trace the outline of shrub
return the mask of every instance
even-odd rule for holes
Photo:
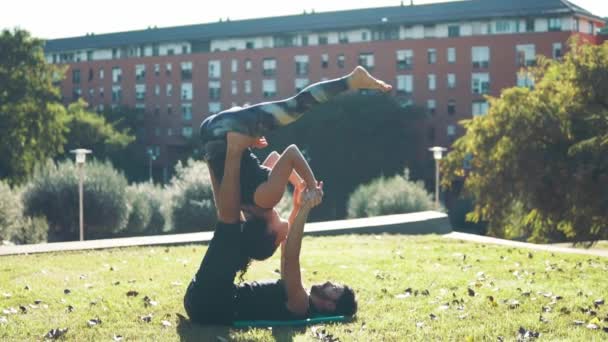
[[[21,204],[18,196],[15,191],[13,191],[9,185],[1,181],[0,182],[0,241],[2,240],[11,241],[21,219]]]
[[[45,216],[49,225],[49,241],[77,240],[79,236],[79,206],[78,183],[78,170],[72,161],[68,160],[57,164],[50,162],[44,167],[37,170],[33,179],[27,186],[23,195],[25,208],[24,212],[29,216]],[[83,197],[84,207],[85,239],[108,238],[121,231],[126,226],[128,212],[126,196],[127,181],[124,175],[115,170],[109,162],[102,163],[93,160],[85,165],[84,192]]]
[[[422,182],[409,181],[409,170],[406,169],[403,175],[398,175],[389,178],[381,177],[374,179],[370,183],[359,186],[350,196],[348,203],[348,217],[353,218],[366,217],[422,211],[435,209],[431,194],[426,191]]]
[[[163,232],[166,222],[163,205],[164,201],[164,193],[163,189],[152,184],[148,183],[133,184],[127,188],[127,195],[129,210],[129,217],[125,232],[130,235],[139,235],[143,234],[150,235],[158,234]]]
[[[168,190],[171,201],[171,218],[173,229],[178,232],[188,232],[207,231],[212,230],[217,220],[215,205],[213,199],[213,195],[211,181],[206,164],[200,161],[196,161],[189,159],[185,166],[178,162],[175,175],[172,179]]]
[[[39,217],[31,218],[23,216],[23,207],[21,197],[21,189],[12,189],[6,184],[0,181],[0,241],[4,240],[13,242],[19,244],[27,244],[43,242],[47,240],[48,229],[48,225],[46,221],[43,217]]]

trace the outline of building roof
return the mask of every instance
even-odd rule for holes
[[[404,24],[408,25],[502,17],[579,14],[600,20],[602,19],[566,0],[468,0],[412,6],[408,5],[305,14],[220,22],[163,28],[158,28],[106,34],[90,34],[85,36],[47,40],[45,48],[46,53],[53,52],[114,47],[126,45],[135,45],[174,41],[202,41],[220,38],[254,36],[294,32],[348,29],[365,26],[378,26],[394,24]]]

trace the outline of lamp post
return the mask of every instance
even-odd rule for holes
[[[448,150],[444,147],[436,146],[430,148],[429,147],[429,151],[433,152],[433,157],[435,161],[436,176],[435,183],[435,203],[436,209],[439,209],[439,162],[442,158],[443,151],[444,152]]]
[[[156,160],[157,156],[152,148],[148,148],[147,151],[147,153],[149,157],[149,182],[152,183],[153,183],[152,164],[153,161]]]
[[[93,151],[86,149],[75,149],[70,152],[75,154],[76,161],[79,171],[79,215],[80,237],[80,241],[84,241],[84,232],[83,225],[84,227],[83,212],[83,180],[84,176],[83,171],[83,167],[86,160],[86,155]]]

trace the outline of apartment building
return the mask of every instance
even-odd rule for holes
[[[165,179],[188,138],[197,135],[199,123],[208,115],[235,106],[279,99],[290,96],[312,82],[341,76],[358,65],[366,66],[379,78],[392,82],[395,96],[402,106],[416,105],[426,107],[431,116],[424,124],[426,132],[424,146],[449,145],[463,132],[457,121],[486,113],[489,107],[483,95],[498,95],[503,88],[517,86],[531,87],[535,82],[521,69],[534,64],[536,54],[558,59],[563,55],[569,38],[576,35],[590,43],[598,44],[603,40],[597,33],[605,24],[601,18],[565,0],[471,0],[425,5],[411,5],[295,15],[234,21],[227,19],[205,24],[134,31],[48,40],[44,51],[48,62],[68,65],[68,77],[60,84],[66,103],[82,97],[96,110],[125,105],[136,109],[142,124],[136,135],[147,145],[146,149],[155,155],[154,170],[156,179]]]

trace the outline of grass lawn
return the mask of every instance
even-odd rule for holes
[[[359,312],[355,320],[349,323],[302,329],[256,329],[240,330],[221,327],[201,327],[180,320],[177,314],[185,315],[182,300],[185,288],[198,267],[206,247],[197,245],[178,247],[152,247],[5,257],[0,258],[0,341],[39,340],[53,328],[69,328],[63,339],[75,341],[93,341],[132,340],[150,340],[249,341],[253,340],[306,341],[330,340],[322,337],[321,329],[343,341],[408,341],[421,340],[512,341],[518,338],[520,328],[540,334],[540,341],[591,341],[608,339],[608,306],[599,301],[608,295],[608,259],[583,256],[538,252],[499,246],[468,243],[434,236],[423,237],[380,235],[372,236],[308,237],[304,239],[302,265],[306,285],[330,279],[350,284],[358,292]],[[278,259],[277,255],[268,262],[253,264],[246,279],[271,279],[277,277]],[[89,326],[90,319],[99,319],[102,323]],[[149,322],[142,320],[141,316],[148,316]]]

